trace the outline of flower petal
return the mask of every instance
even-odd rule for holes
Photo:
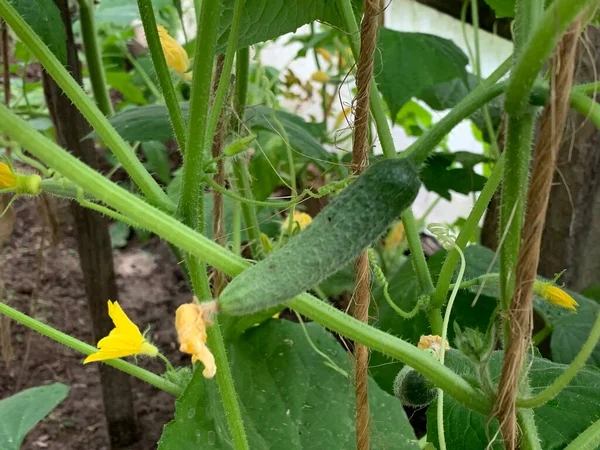
[[[15,175],[10,168],[6,163],[0,163],[0,189],[12,188],[16,187],[17,179]]]
[[[90,362],[100,361],[119,358],[133,355],[136,352],[132,353],[127,350],[99,350],[99,351],[90,355],[85,359],[83,363],[86,364]]]
[[[109,315],[113,322],[115,326],[115,328],[121,330],[125,334],[132,335],[139,335],[143,340],[143,338],[139,329],[128,317],[124,312],[116,300],[114,303],[109,300],[108,303],[108,309]]]

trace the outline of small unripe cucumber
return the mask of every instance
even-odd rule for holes
[[[316,217],[306,229],[291,239],[286,245],[272,253],[265,259],[233,279],[220,295],[218,302],[223,313],[231,315],[243,315],[266,309],[286,301],[319,283],[339,270],[350,261],[359,256],[361,252],[383,233],[414,200],[420,188],[417,172],[411,162],[405,159],[382,160],[369,168],[329,203]]]
[[[404,366],[398,374],[394,382],[393,388],[394,394],[399,399],[404,406],[408,406],[418,408],[428,405],[437,397],[437,390],[434,385],[418,372],[408,366]]]

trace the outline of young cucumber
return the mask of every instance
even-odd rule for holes
[[[391,223],[413,202],[420,188],[416,170],[410,161],[404,159],[382,160],[371,166],[348,187],[332,200],[316,217],[306,229],[294,237],[284,246],[238,276],[224,289],[218,300],[221,312],[231,315],[240,315],[252,313],[269,308],[288,300],[319,283],[339,270],[356,257],[386,230]]]

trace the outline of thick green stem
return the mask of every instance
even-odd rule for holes
[[[572,380],[586,363],[600,339],[600,315],[599,313],[586,341],[575,358],[563,373],[549,386],[545,390],[534,396],[529,398],[517,400],[517,406],[523,408],[536,408],[542,406],[556,397]]]
[[[168,209],[173,203],[137,158],[134,151],[121,137],[110,124],[104,115],[42,41],[9,3],[5,0],[0,0],[0,15],[9,25],[19,38],[37,58],[45,69],[77,107],[96,132],[111,150],[136,184],[151,202],[162,209]]]
[[[233,128],[235,132],[240,133],[240,126],[243,122],[243,118],[246,106],[248,89],[249,75],[249,48],[248,47],[237,50],[235,75],[236,73],[234,100],[234,109],[235,115],[233,119],[235,125]]]
[[[99,109],[106,116],[110,116],[114,113],[111,101],[109,96],[101,54],[96,35],[97,31],[95,26],[94,15],[94,4],[92,0],[78,0],[79,8],[79,18],[84,50],[90,78],[93,94]]]
[[[498,160],[467,219],[455,241],[458,247],[463,248],[467,245],[477,226],[497,188],[501,181],[504,170],[504,164],[505,158],[503,153]],[[435,291],[432,296],[432,307],[441,308],[445,301],[453,276],[456,265],[459,259],[459,254],[455,251],[449,251],[447,255],[439,275]]]
[[[598,420],[589,427],[567,446],[564,450],[595,450],[600,444],[600,420]]]
[[[524,218],[525,206],[528,188],[528,179],[533,135],[536,116],[536,112],[527,112],[521,115],[508,117],[505,150],[504,154],[506,159],[500,209],[500,228],[502,236],[505,236],[503,244],[500,249],[500,273],[501,281],[500,286],[503,309],[508,310],[513,295],[516,272],[516,268],[521,242],[521,232]]]
[[[216,44],[216,33],[220,17],[221,7],[221,0],[214,0],[204,3],[200,15],[199,31],[196,42],[202,45],[196,45],[194,59],[193,76],[188,125],[188,137],[186,143],[186,150],[185,161],[183,169],[181,195],[178,206],[178,211],[184,223],[195,228],[199,228],[201,211],[202,186],[203,168],[206,155],[204,146],[207,133],[207,123],[211,101],[211,93],[214,56]]]
[[[34,156],[66,176],[74,183],[85,188],[89,194],[123,214],[133,217],[145,228],[230,276],[235,276],[250,266],[249,262],[234,254],[181,223],[174,218],[150,205],[97,173],[44,136],[37,132],[25,121],[9,111],[5,106],[0,105],[0,130],[7,134],[16,141],[23,143]],[[292,300],[289,304],[300,313],[335,331],[357,342],[395,358],[419,371],[447,394],[455,398],[464,405],[486,415],[491,409],[491,403],[467,382],[447,368],[443,366],[434,358],[403,340],[392,336],[363,323],[305,293]]]
[[[517,420],[521,434],[519,439],[520,449],[525,450],[542,450],[535,422],[535,416],[533,411],[529,410],[519,410],[517,413]]]
[[[153,8],[151,0],[138,0],[138,6],[153,65],[162,91],[175,137],[181,153],[185,155],[186,141],[185,143],[186,131],[178,100],[172,80],[162,48],[156,22]]]
[[[77,351],[87,356],[98,351],[98,349],[71,336],[61,332],[52,327],[22,313],[1,302],[0,303],[0,313],[33,330],[59,343]],[[147,370],[121,359],[111,359],[103,362],[106,364],[140,379],[158,388],[174,395],[178,396],[183,392],[183,388]]]
[[[509,115],[522,112],[526,107],[529,94],[535,81],[547,60],[551,55],[560,39],[570,25],[585,8],[596,9],[600,0],[556,0],[551,3],[544,13],[540,16],[540,11],[543,11],[543,1],[537,0],[528,0],[517,3],[517,12],[515,24],[515,50],[516,58],[508,87],[506,92],[505,109]],[[528,35],[527,30],[532,30]]]

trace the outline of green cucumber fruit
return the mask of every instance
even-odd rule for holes
[[[263,260],[233,279],[220,295],[218,302],[221,312],[231,315],[243,315],[266,309],[282,303],[311,288],[338,271],[358,256],[390,226],[415,199],[420,187],[416,169],[408,159],[391,159],[378,162],[370,167],[336,197],[320,212],[306,229],[291,239],[286,245],[275,251]]]
[[[401,402],[405,406],[417,408],[423,407],[430,404],[437,396],[437,390],[433,384],[422,375],[408,366],[404,366],[398,374],[394,382],[393,388],[394,394]]]

